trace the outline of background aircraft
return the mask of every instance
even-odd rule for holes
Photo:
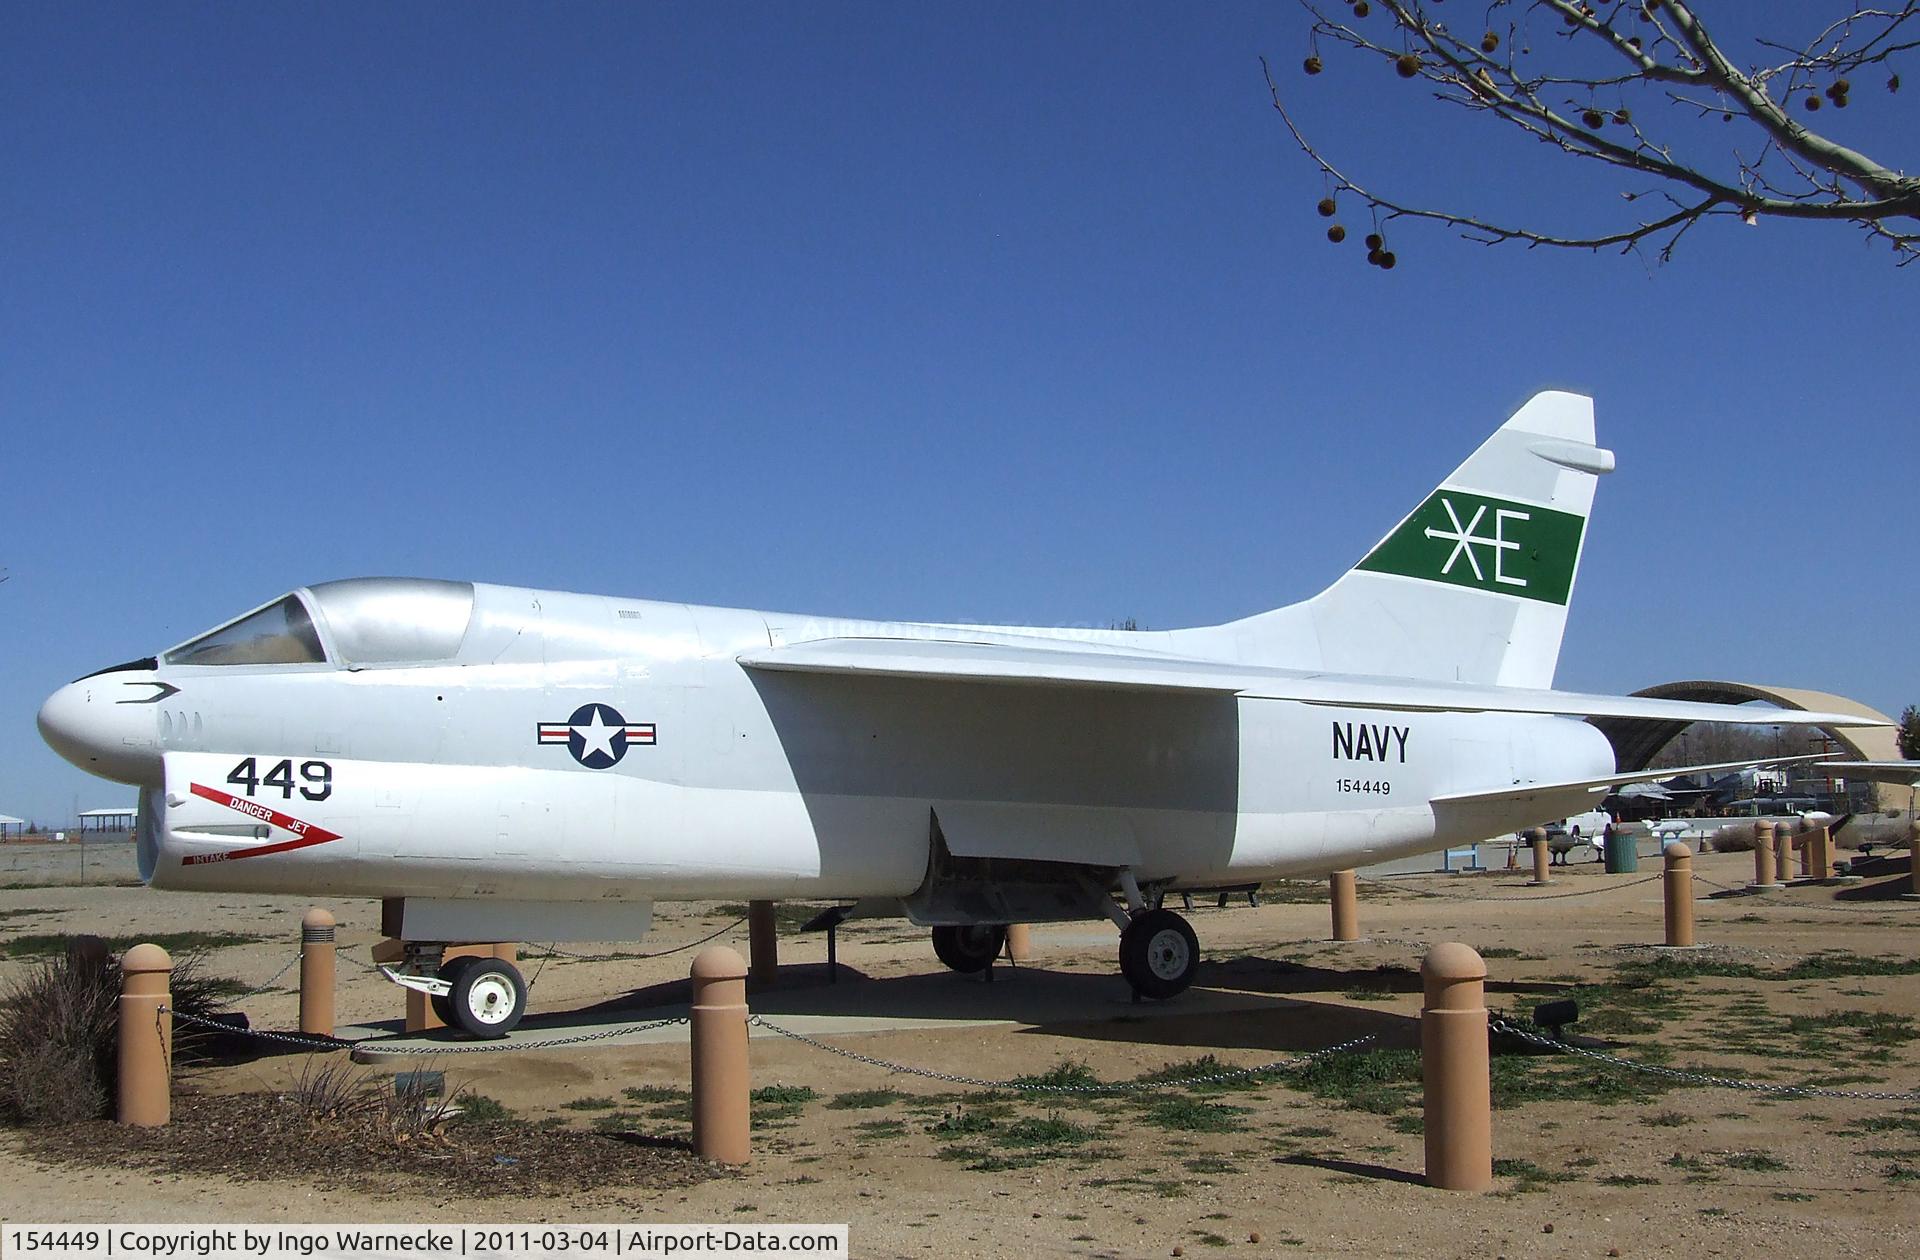
[[[1613,469],[1612,454],[1595,446],[1590,399],[1554,391],[1535,396],[1330,588],[1304,602],[1215,627],[1148,632],[872,623],[432,580],[369,578],[302,587],[172,650],[92,675],[55,692],[38,717],[46,741],[84,770],[140,786],[139,871],[153,887],[384,898],[386,931],[407,942],[407,982],[431,990],[447,1021],[477,1035],[503,1035],[523,1014],[526,988],[511,963],[440,958],[449,942],[632,940],[646,932],[652,900],[833,898],[930,926],[940,959],[962,972],[989,964],[1009,922],[1109,917],[1119,930],[1119,966],[1139,994],[1168,998],[1190,985],[1200,954],[1191,926],[1160,902],[1166,891],[1324,872],[1474,840],[1580,812],[1626,780],[1591,715],[1778,724],[1781,711],[1550,691],[1597,476]],[[1857,716],[1794,712],[1787,721],[1860,726]]]

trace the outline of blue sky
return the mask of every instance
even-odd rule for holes
[[[134,795],[71,770],[40,743],[32,719],[44,695],[80,673],[162,648],[297,584],[360,574],[419,574],[843,615],[1035,623],[1205,624],[1308,596],[1353,562],[1524,397],[1546,385],[1590,391],[1621,470],[1602,485],[1558,680],[1563,687],[1622,691],[1676,678],[1729,677],[1837,690],[1892,712],[1920,698],[1911,640],[1920,605],[1911,557],[1917,271],[1843,227],[1711,225],[1690,236],[1672,265],[1467,244],[1436,228],[1394,228],[1395,272],[1365,267],[1357,239],[1330,246],[1313,208],[1323,189],[1271,112],[1257,57],[1270,54],[1303,121],[1359,177],[1399,190],[1577,226],[1613,207],[1607,187],[1530,146],[1429,110],[1386,69],[1328,56],[1328,75],[1301,76],[1306,23],[1289,5],[137,6],[0,6],[0,424],[10,497],[0,554],[0,811],[48,819]],[[1908,162],[1917,96],[1856,89],[1854,108],[1819,120],[1896,167]],[[1713,6],[1790,32],[1808,5]]]

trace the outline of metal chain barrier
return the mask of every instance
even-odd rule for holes
[[[1895,1102],[1920,1102],[1920,1093],[1836,1090],[1810,1086],[1768,1084],[1642,1063],[1554,1039],[1494,1016],[1488,1023],[1492,1031],[1511,1036],[1539,1047],[1603,1063],[1613,1067],[1697,1085],[1793,1096]]]
[[[1809,910],[1843,914],[1884,913],[1894,907],[1873,903],[1851,904],[1834,903],[1773,901],[1769,903],[1780,909],[1793,910]],[[1693,879],[1721,891],[1765,895],[1762,891],[1746,886],[1730,886],[1706,879],[1696,873]],[[1764,892],[1771,892],[1783,890],[1787,885],[1771,886]]]
[[[688,1016],[677,1016],[638,1025],[619,1025],[593,1032],[526,1042],[503,1041],[463,1044],[435,1044],[409,1052],[425,1055],[517,1052],[599,1041],[690,1022]],[[159,1009],[181,1021],[227,1035],[242,1036],[318,1051],[329,1051],[357,1046],[374,1038],[351,1039],[329,1038],[271,1032],[247,1028],[240,1028],[163,1006]]]
[[[1393,888],[1418,896],[1442,900],[1497,903],[1548,900],[1587,896],[1639,886],[1660,880],[1664,875],[1657,874],[1625,883],[1604,885],[1599,887],[1557,893],[1520,895],[1507,897],[1463,895],[1403,886],[1390,880],[1369,876],[1357,876],[1364,882]]]
[[[287,1034],[239,1027],[162,1006],[159,1010],[179,1021],[204,1028],[223,1035],[249,1037],[319,1051],[329,1051],[350,1047],[357,1044],[356,1040],[306,1035]]]
[[[1025,1092],[1086,1095],[1132,1093],[1243,1080],[1256,1076],[1297,1070],[1323,1058],[1352,1051],[1377,1039],[1370,1034],[1298,1057],[1242,1069],[1166,1080],[1087,1085],[1054,1084],[1026,1079],[996,1080],[970,1077],[900,1064],[855,1052],[780,1026],[754,1014],[747,1022],[799,1043],[888,1072],[986,1089]]]
[[[671,956],[710,942],[746,923],[748,919],[744,916],[705,937],[667,950],[650,953],[614,953],[599,955],[586,955],[562,949],[553,944],[536,946],[545,953],[580,962],[634,961],[654,959]]]
[[[301,961],[302,954],[297,951],[272,977],[258,985],[232,996],[229,1000],[237,1001],[259,995],[273,986]]]

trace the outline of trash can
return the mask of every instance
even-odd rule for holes
[[[1637,871],[1637,837],[1623,829],[1617,829],[1605,837],[1604,861],[1606,874],[1632,873]]]

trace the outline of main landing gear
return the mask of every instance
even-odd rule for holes
[[[1192,984],[1200,960],[1196,933],[1181,915],[1165,908],[1145,909],[1132,916],[1120,934],[1119,962],[1122,973],[1138,995],[1161,1000],[1177,996]]]
[[[410,943],[406,946],[405,972],[383,965],[381,971],[394,983],[426,994],[436,1016],[445,1024],[469,1036],[484,1039],[503,1038],[518,1025],[527,1007],[527,986],[517,966],[502,959],[465,956],[442,960],[444,947],[438,944]]]
[[[1107,889],[1088,884],[1089,909],[1102,908],[1120,930],[1119,967],[1136,996],[1160,1000],[1171,999],[1190,988],[1201,960],[1196,933],[1183,916],[1158,904],[1158,888],[1151,904],[1129,871],[1122,871],[1119,878],[1126,906],[1115,903]],[[935,953],[946,967],[963,975],[987,970],[1005,947],[1006,929],[1003,924],[939,925],[930,932]]]
[[[953,971],[963,974],[973,974],[987,969],[1005,948],[1006,930],[1003,925],[985,924],[955,926],[935,926],[931,932],[933,948],[940,961]]]
[[[1150,904],[1130,869],[1122,869],[1117,877],[1126,903],[1124,909],[1103,895],[1101,899],[1120,932],[1119,965],[1136,996],[1162,1000],[1177,996],[1192,985],[1200,960],[1196,933],[1182,916],[1160,905],[1159,890]]]

